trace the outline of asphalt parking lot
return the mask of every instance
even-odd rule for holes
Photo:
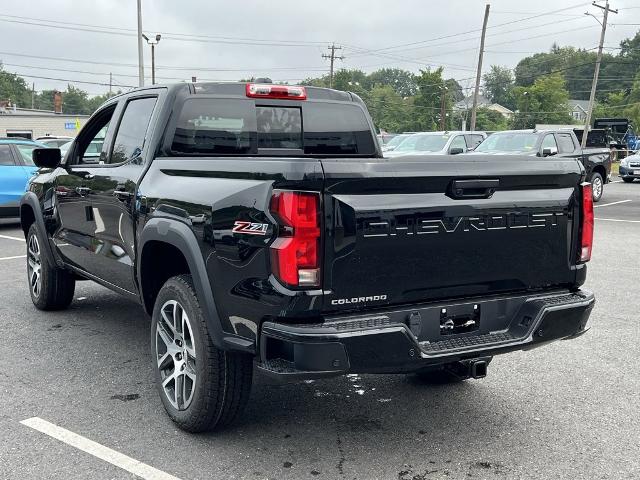
[[[406,376],[356,376],[293,384],[277,384],[256,375],[251,400],[244,417],[234,428],[217,434],[191,435],[177,430],[165,414],[152,382],[148,341],[149,320],[140,307],[90,282],[79,282],[71,309],[62,312],[44,313],[33,308],[27,292],[23,236],[17,225],[0,225],[0,321],[3,325],[0,353],[0,389],[3,409],[0,413],[0,478],[21,479],[108,479],[135,478],[134,474],[20,423],[35,416],[155,468],[148,478],[209,479],[371,479],[425,480],[434,478],[640,479],[640,329],[637,296],[640,260],[634,257],[640,237],[640,182],[608,184],[596,212],[595,246],[587,286],[596,292],[597,304],[590,320],[591,331],[575,340],[496,358],[489,368],[488,378],[447,386],[426,386]]]

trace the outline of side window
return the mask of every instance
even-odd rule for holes
[[[116,107],[115,103],[98,112],[82,130],[76,141],[77,145],[73,156],[70,160],[71,164],[88,165],[95,165],[105,162],[106,156],[103,151],[103,145],[107,130]]]
[[[460,135],[455,137],[451,143],[449,150],[451,151],[452,149],[457,148],[462,148],[463,152],[467,152],[467,145],[465,139],[463,135]]]
[[[468,146],[469,148],[474,149],[485,139],[482,135],[472,134],[467,136],[467,140]]]
[[[541,151],[545,149],[546,148],[555,148],[557,153],[557,151],[558,147],[555,138],[553,134],[549,134],[544,137],[541,147]]]
[[[570,134],[564,133],[560,133],[562,134],[557,134],[557,140],[559,148],[559,153],[571,153],[575,151],[575,146],[572,138]]]
[[[146,134],[156,102],[156,97],[149,97],[131,100],[127,103],[118,128],[113,145],[112,153],[108,161],[111,164],[118,164],[138,159],[143,151]]]
[[[15,164],[10,145],[0,145],[0,166],[14,166]]]

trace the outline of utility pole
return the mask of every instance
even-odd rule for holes
[[[34,109],[35,107],[35,83],[32,83],[32,87],[31,104],[31,109]]]
[[[475,88],[474,92],[472,108],[470,130],[475,132],[476,120],[477,106],[481,76],[483,57],[484,50],[485,36],[488,20],[490,8],[490,4],[486,4],[482,32],[477,71]]]
[[[112,95],[112,74],[110,71],[109,78],[109,97],[113,96]]]
[[[141,0],[137,0],[137,11],[138,49],[138,58],[139,80],[139,85],[140,87],[144,86],[144,65],[143,54],[142,31],[142,13]]]
[[[444,84],[444,82],[443,82],[441,94],[440,118],[440,130],[445,131],[446,129],[446,94],[448,89],[447,88]]]
[[[594,73],[590,95],[589,104],[583,133],[581,143],[582,148],[586,147],[588,132],[590,127],[592,114],[595,101],[595,97],[602,55],[603,45],[606,31],[608,15],[609,12],[618,14],[618,10],[614,10],[609,7],[609,1],[607,0],[604,7],[598,4],[594,1],[592,5],[603,10],[604,14],[602,23],[602,27]],[[586,15],[590,15],[588,11]]]
[[[326,54],[322,54],[322,58],[326,58],[330,59],[330,83],[329,88],[333,88],[334,64],[335,59],[344,60],[345,56],[336,56],[335,54],[336,50],[341,50],[343,47],[337,47],[333,44],[326,48],[331,51],[330,55]]]

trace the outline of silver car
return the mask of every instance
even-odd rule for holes
[[[393,158],[409,155],[426,154],[444,155],[449,154],[453,155],[463,153],[472,150],[487,137],[485,132],[446,131],[444,132],[426,132],[413,134],[400,143],[394,150],[383,153],[384,157]]]

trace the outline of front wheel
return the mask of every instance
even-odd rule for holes
[[[44,247],[46,239],[40,236],[35,223],[30,226],[27,236],[27,270],[29,291],[33,303],[39,310],[60,310],[68,307],[72,301],[75,289],[75,279],[72,273],[56,266],[53,260],[48,257]]]
[[[622,178],[622,180],[626,183],[632,183],[634,180],[634,178]]]
[[[592,185],[592,194],[593,202],[598,202],[602,198],[603,192],[604,182],[602,177],[598,172],[594,172],[591,177],[590,182]]]
[[[180,428],[190,432],[200,432],[226,426],[233,422],[241,412],[246,404],[250,394],[253,362],[251,356],[220,350],[213,345],[190,275],[182,275],[170,278],[162,287],[157,297],[152,317],[151,332],[151,345],[156,384],[165,409],[170,417]]]

